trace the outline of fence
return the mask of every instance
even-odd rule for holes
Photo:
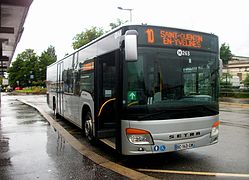
[[[220,88],[220,97],[227,97],[244,98],[249,98],[249,86],[244,86],[234,87],[230,85],[222,85],[221,83]]]

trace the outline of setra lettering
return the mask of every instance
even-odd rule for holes
[[[190,132],[188,133],[183,133],[175,134],[171,134],[168,136],[170,140],[171,139],[181,139],[191,137],[196,137],[201,135],[201,133],[199,132]]]

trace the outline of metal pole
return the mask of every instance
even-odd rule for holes
[[[130,11],[130,22],[132,22],[132,11],[133,9],[126,8],[118,7],[117,6],[118,9],[123,10]]]

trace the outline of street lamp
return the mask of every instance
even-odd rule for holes
[[[117,8],[121,10],[125,10],[130,12],[130,22],[132,22],[132,11],[133,9],[126,8],[118,7]]]

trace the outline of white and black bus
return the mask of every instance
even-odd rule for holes
[[[218,142],[219,124],[219,107],[218,103],[219,87],[219,54],[218,36],[201,32],[165,27],[142,25],[124,25],[106,34],[82,47],[71,54],[49,66],[47,70],[47,86],[48,90],[47,99],[48,105],[58,114],[81,128],[89,141],[99,139],[109,144],[122,154],[131,155],[161,153],[210,145]]]

